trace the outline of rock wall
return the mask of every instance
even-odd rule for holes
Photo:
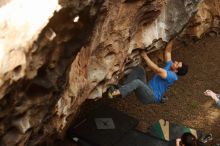
[[[206,30],[216,26],[219,14],[218,10],[219,4],[216,0],[209,3],[198,0],[124,0],[120,1],[116,0],[87,0],[89,1],[72,0],[53,0],[46,2],[42,0],[11,0],[0,4],[0,16],[0,27],[3,33],[0,36],[0,58],[1,62],[0,69],[0,142],[4,145],[42,145],[43,142],[62,137],[81,104],[87,99],[101,98],[103,94],[111,83],[117,83],[132,67],[142,62],[139,54],[139,50],[144,49],[149,53],[163,49],[168,41],[182,32],[182,35],[188,35],[188,32],[195,32],[195,34],[203,34],[205,31],[198,33],[197,30]],[[201,29],[197,29],[196,21],[203,21],[202,17],[209,16],[202,14],[207,7],[213,11],[212,13],[215,17],[210,25],[204,28],[204,25],[200,25]],[[192,18],[197,11],[196,17]],[[8,13],[15,11],[17,13]]]
[[[184,37],[189,37],[189,36],[200,39],[201,38],[207,35],[215,36],[219,35],[220,29],[219,30],[220,22],[220,1],[218,0],[203,0],[205,1],[201,3],[198,8],[198,11],[195,16],[190,22],[187,27],[180,36]]]

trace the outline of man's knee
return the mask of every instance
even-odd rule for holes
[[[134,84],[139,85],[143,83],[140,79],[136,79],[132,81],[133,83]]]

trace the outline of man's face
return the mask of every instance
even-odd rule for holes
[[[174,61],[174,62],[171,67],[171,68],[173,71],[177,71],[177,69],[182,67],[182,62]]]

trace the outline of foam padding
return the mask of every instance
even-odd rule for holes
[[[173,142],[169,142],[161,140],[149,135],[136,130],[132,130],[128,132],[115,146],[175,146],[175,141]]]
[[[124,135],[126,133],[130,130],[136,127],[138,123],[138,120],[123,113],[107,106],[102,106],[89,113],[87,117],[87,118],[83,120],[73,128],[70,130],[71,132],[72,137],[76,136],[96,146],[112,146],[116,144]]]
[[[194,129],[190,128],[187,127],[182,125],[178,125],[162,119],[160,119],[160,120],[153,124],[149,129],[150,129],[149,132],[151,135],[163,140],[169,141],[174,140],[181,137],[183,133],[188,132],[192,133],[194,135],[198,138],[199,138],[204,134],[200,131],[198,131]]]

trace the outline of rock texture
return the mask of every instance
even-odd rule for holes
[[[219,30],[220,22],[220,4],[219,0],[206,0],[200,4],[198,8],[198,11],[195,16],[190,22],[185,30],[181,35],[181,36],[185,36],[187,37],[191,36],[197,38],[201,38],[206,35],[216,36],[219,35],[220,29]]]
[[[116,83],[127,73],[131,67],[141,63],[139,52],[142,49],[150,53],[164,48],[167,41],[176,36],[184,30],[182,35],[186,35],[189,29],[194,29],[195,34],[202,34],[207,31],[196,32],[198,25],[195,25],[198,20],[203,22],[204,8],[209,7],[215,17],[208,27],[201,24],[199,30],[206,30],[214,27],[218,24],[219,12],[217,0],[210,3],[200,3],[200,0],[121,0],[88,0],[84,1],[76,0],[53,0],[49,1],[37,0],[24,0],[16,1],[11,0],[0,3],[0,27],[3,31],[0,35],[0,124],[0,142],[4,145],[41,145],[45,142],[50,143],[50,140],[62,137],[81,104],[87,99],[101,98],[103,94],[111,83]],[[191,19],[197,11],[199,10],[193,20]],[[17,13],[8,13],[11,11]]]

